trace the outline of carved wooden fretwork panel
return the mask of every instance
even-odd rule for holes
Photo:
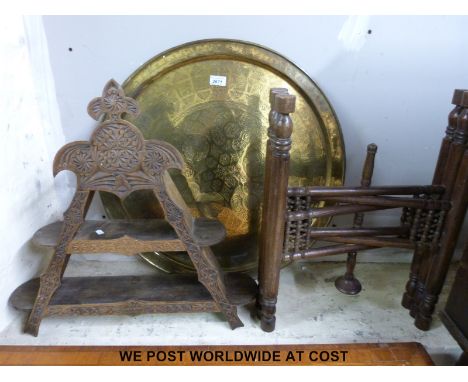
[[[173,168],[182,169],[184,165],[181,155],[173,146],[168,143],[156,140],[145,140],[140,131],[131,123],[121,118],[123,112],[137,117],[139,112],[137,104],[133,99],[126,97],[120,85],[115,80],[110,80],[106,85],[101,96],[92,100],[88,106],[88,114],[96,120],[103,119],[93,133],[90,141],[77,141],[66,145],[57,154],[54,160],[54,175],[63,170],[70,170],[77,175],[78,189],[107,191],[115,194],[121,198],[125,198],[132,191],[142,189],[152,189],[161,183],[160,177],[166,169]]]

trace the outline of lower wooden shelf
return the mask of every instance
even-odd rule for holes
[[[218,312],[219,310],[207,289],[192,275],[159,275],[155,276],[117,276],[95,277],[74,277],[64,278],[61,285],[52,298],[47,308],[46,315],[101,315],[105,314],[130,315],[149,313],[198,312]],[[238,273],[231,273],[225,275],[225,284],[230,302],[235,305],[244,305],[253,301],[257,291],[257,284],[249,275]],[[39,279],[35,278],[19,286],[10,297],[10,303],[14,308],[25,311],[31,311],[39,286]]]

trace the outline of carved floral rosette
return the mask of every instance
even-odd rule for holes
[[[122,119],[122,114],[126,113],[136,117],[139,113],[137,102],[131,98],[126,97],[122,88],[115,80],[110,80],[105,86],[101,97],[93,99],[88,106],[88,112],[91,117],[97,120],[103,119],[93,133],[90,141],[78,141],[65,145],[57,154],[54,160],[54,175],[63,170],[70,170],[77,175],[78,189],[85,190],[98,190],[111,192],[123,199],[131,192],[136,190],[152,188],[160,183],[160,177],[164,171],[170,168],[183,169],[184,163],[180,153],[169,143],[157,140],[145,140],[141,132],[131,123]]]

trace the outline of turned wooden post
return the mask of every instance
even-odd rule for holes
[[[458,118],[457,128],[454,134],[446,165],[446,171],[444,175],[442,183],[446,188],[446,193],[442,197],[451,201],[452,207],[447,213],[445,222],[440,239],[440,249],[432,257],[428,273],[425,282],[425,289],[418,309],[415,313],[415,326],[422,330],[428,330],[432,319],[432,315],[444,282],[457,241],[458,236],[463,222],[468,204],[468,151],[467,147],[468,131],[468,91],[464,91],[461,104],[464,109],[460,114]]]
[[[274,102],[276,94],[288,94],[288,90],[285,88],[270,88],[269,98],[270,110],[268,118],[268,127],[269,125],[268,132],[278,116],[278,112],[274,109]],[[267,142],[266,151],[265,170],[264,174],[270,173],[270,160],[268,159],[271,155],[271,149],[269,144]],[[261,319],[261,312],[260,297],[259,292],[257,294],[255,311],[257,317]],[[262,271],[262,267],[259,266],[258,271],[258,280],[263,279]],[[262,260],[259,260],[260,263]],[[265,188],[266,190],[266,183]]]
[[[464,89],[455,89],[451,103],[455,106],[448,116],[448,124],[446,130],[446,134],[442,141],[433,178],[432,185],[445,185],[446,189],[442,198],[449,201],[454,180],[454,171],[458,166],[454,161],[453,156],[450,155],[451,147],[459,116],[463,109],[462,100]],[[409,279],[406,285],[406,290],[401,301],[404,308],[410,309],[412,316],[416,316],[419,303],[424,294],[425,282],[431,257],[433,253],[438,251],[438,245],[433,245],[431,249],[426,245],[419,243],[416,247],[414,253],[410,270]]]
[[[362,288],[361,284],[358,279],[354,275],[354,271],[356,263],[357,251],[353,251],[348,253],[346,264],[346,273],[335,280],[335,287],[341,292],[345,294],[352,295],[358,294]],[[363,168],[361,180],[361,187],[368,188],[371,184],[374,167],[375,157],[377,151],[377,147],[374,143],[367,145],[367,152]],[[364,216],[364,212],[359,212],[354,215],[353,229],[362,227]]]
[[[443,177],[445,172],[449,152],[452,141],[456,130],[458,125],[458,119],[460,115],[464,108],[462,104],[463,96],[464,92],[468,91],[463,89],[455,89],[452,100],[452,104],[455,106],[448,116],[448,125],[446,131],[446,135],[442,141],[440,150],[433,179],[433,185],[439,185],[443,181]]]
[[[287,207],[287,197],[289,170],[289,162],[293,124],[289,114],[295,111],[295,96],[272,91],[272,110],[269,123],[266,159],[263,205],[259,253],[259,292],[257,305],[262,329],[267,332],[273,331],[275,327],[275,315],[277,298],[279,286],[279,275],[282,257],[285,221],[285,215]]]

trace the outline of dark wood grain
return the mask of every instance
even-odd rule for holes
[[[331,237],[323,238],[324,241],[334,242],[339,243],[360,244],[365,245],[371,247],[384,247],[399,248],[414,249],[416,245],[409,240],[405,239],[394,238],[374,236],[375,237],[351,237],[347,236],[345,237]]]
[[[85,221],[76,234],[67,249],[71,253],[92,253],[121,251],[125,254],[133,255],[145,251],[185,251],[185,247],[171,225],[165,219],[139,219],[123,220]],[[196,243],[202,246],[209,246],[217,244],[225,238],[226,232],[224,226],[216,220],[204,218],[195,218],[193,224],[193,236]],[[54,247],[58,244],[62,222],[55,222],[44,227],[37,231],[31,240],[34,244],[47,247]]]
[[[261,327],[269,331],[274,328],[274,309],[276,302],[280,264],[277,259],[278,240],[283,239],[282,257],[284,261],[303,260],[348,252],[347,273],[351,278],[356,262],[356,251],[382,247],[404,248],[414,250],[409,279],[402,303],[415,318],[415,325],[422,330],[427,330],[453,254],[468,204],[468,153],[466,148],[468,137],[468,92],[464,91],[460,102],[460,89],[454,93],[454,102],[459,102],[449,116],[449,124],[439,152],[432,185],[420,185],[370,186],[376,145],[368,146],[371,150],[364,165],[361,187],[288,187],[285,201],[282,192],[288,174],[285,166],[280,172],[276,171],[275,159],[267,150],[265,188],[265,198],[263,213],[261,242],[268,250],[261,252],[260,270],[268,270],[272,274],[259,279],[259,291],[268,290],[268,302],[272,324]],[[399,227],[373,227],[361,228],[363,213],[386,209],[401,209]],[[355,214],[354,227],[312,228],[314,221],[349,214]],[[315,240],[334,242],[341,245],[314,246]],[[284,214],[285,225],[279,221],[285,203],[287,208]],[[349,291],[356,293],[361,288],[357,287]]]
[[[283,259],[288,262],[296,260],[305,260],[315,258],[340,254],[347,253],[351,251],[356,251],[354,252],[375,248],[367,245],[349,244],[345,244],[343,245],[336,245],[324,246],[316,248],[312,248],[301,252],[293,253],[288,253],[283,255]]]
[[[134,313],[138,312],[139,304],[149,313],[152,305],[144,303],[160,303],[154,312],[162,312],[166,303],[173,309],[176,305],[189,307],[194,304],[203,304],[204,309],[198,307],[198,311],[219,311],[210,294],[204,286],[198,281],[196,276],[188,275],[161,275],[157,277],[151,276],[116,276],[94,277],[63,277],[61,286],[53,296],[47,308],[47,315],[66,315],[83,310],[79,314],[85,314],[87,309],[88,314],[99,314],[99,305],[104,304],[103,308],[110,314],[121,314],[126,309],[132,306],[136,308]],[[229,300],[233,305],[244,305],[253,301],[257,291],[256,283],[247,275],[236,273],[226,275],[225,282]],[[11,297],[10,302],[16,309],[30,311],[39,287],[39,279],[35,278],[17,288]]]
[[[323,196],[319,200],[334,202],[349,203],[355,205],[359,205],[380,206],[392,208],[400,208],[405,207],[410,208],[431,209],[446,210],[450,209],[450,203],[442,200],[420,199],[400,197],[384,196],[376,197],[378,196],[361,196],[357,197],[341,196]]]
[[[454,136],[458,126],[458,120],[463,109],[462,101],[464,90],[460,89],[455,89],[453,94],[452,103],[454,107],[448,116],[448,122],[445,134],[442,140],[432,182],[433,186],[444,185],[444,189],[442,195],[443,200],[451,200],[451,185],[454,179],[453,171],[457,172],[458,161],[457,156],[454,156],[452,144]],[[420,243],[416,248],[412,261],[409,277],[402,299],[402,305],[406,308],[410,310],[410,314],[414,317],[416,316],[422,299],[425,292],[425,282],[432,258],[437,256],[438,246],[429,247]]]
[[[274,330],[275,322],[276,303],[279,285],[279,272],[282,256],[284,229],[285,224],[284,217],[286,210],[286,200],[288,187],[289,165],[291,142],[291,136],[293,128],[293,124],[289,114],[295,111],[295,97],[284,93],[271,90],[270,95],[271,111],[269,117],[269,123],[267,147],[261,230],[259,248],[259,295],[257,301],[258,314],[261,320],[261,326],[264,331],[270,332]]]
[[[345,294],[352,295],[358,294],[362,288],[360,281],[355,277],[354,272],[357,260],[357,251],[349,251],[346,262],[346,271],[344,275],[335,279],[335,287],[341,292]],[[366,157],[364,163],[361,178],[361,186],[365,188],[370,187],[374,169],[375,157],[377,150],[377,145],[373,144],[369,144],[367,147]],[[358,212],[354,214],[353,225],[353,229],[358,229],[362,226],[364,218],[364,212]],[[353,243],[356,244],[363,244],[368,245],[368,243]],[[376,236],[378,233],[374,233]]]
[[[320,186],[298,187],[288,187],[288,196],[310,196],[319,198],[323,196],[367,196],[390,195],[404,195],[427,194],[443,194],[445,190],[444,186],[437,185],[417,186],[418,185],[409,186],[399,185],[395,186],[390,185],[386,186],[360,187],[328,187]]]
[[[432,253],[427,265],[427,275],[424,271],[424,283],[420,288],[415,302],[418,308],[415,314],[415,325],[422,330],[429,330],[437,300],[443,286],[450,262],[453,255],[468,205],[468,91],[464,91],[461,104],[463,108],[457,119],[457,127],[454,133],[447,159],[442,181],[446,188],[446,192],[442,195],[442,199],[450,201],[452,206],[445,219],[441,234],[440,246]]]
[[[312,238],[323,238],[337,236],[343,237],[350,236],[361,236],[390,235],[405,236],[409,233],[409,228],[404,226],[392,226],[390,227],[359,227],[361,228],[354,227],[350,228],[330,227],[310,227],[308,235]]]

